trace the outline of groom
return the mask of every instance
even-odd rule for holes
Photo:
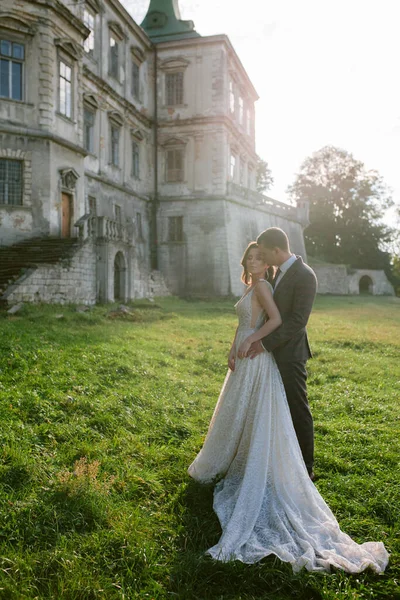
[[[260,233],[256,243],[264,250],[266,263],[278,267],[272,284],[274,289],[274,299],[283,321],[280,327],[252,346],[248,355],[252,358],[264,350],[273,353],[282,378],[295,430],[307,469],[312,480],[315,478],[313,470],[314,458],[314,441],[313,420],[308,403],[306,362],[311,356],[306,330],[306,326],[316,294],[317,281],[313,270],[303,262],[302,258],[291,253],[288,238],[284,231],[274,226]]]

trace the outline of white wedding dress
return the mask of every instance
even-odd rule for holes
[[[218,480],[214,492],[214,508],[222,528],[222,535],[218,543],[207,551],[214,559],[222,561],[239,560],[245,563],[254,563],[271,554],[291,564],[295,573],[304,567],[308,570],[329,571],[331,566],[353,573],[360,572],[369,567],[379,573],[385,569],[389,556],[382,542],[367,542],[359,545],[341,530],[333,514],[310,479],[301,454],[279,372],[272,354],[264,352],[253,359],[236,359],[235,371],[227,374],[203,447],[188,470],[192,478],[203,484]],[[241,298],[235,306],[240,321],[236,338],[236,348],[256,329],[262,326],[266,315],[262,313],[252,323],[252,289]]]

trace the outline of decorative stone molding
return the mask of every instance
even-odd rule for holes
[[[83,96],[83,105],[92,110],[97,110],[99,107],[99,103],[96,95],[88,93],[84,93]]]
[[[109,30],[121,41],[125,41],[123,40],[127,37],[124,32],[120,24],[116,21],[109,21],[108,24]]]
[[[70,191],[74,191],[75,189],[76,183],[80,175],[72,168],[67,168],[65,169],[60,169],[60,173],[61,183],[62,187]]]
[[[97,14],[104,12],[104,10],[101,4],[98,0],[86,0],[87,5]]]
[[[168,138],[168,139],[161,143],[160,145],[165,148],[173,147],[177,147],[181,146],[182,147],[186,145],[187,144],[187,140],[182,139],[178,138]]]
[[[25,13],[23,20],[16,16],[11,13],[7,12],[0,11],[0,23],[1,29],[7,29],[20,34],[33,36],[37,32],[34,24],[29,23],[29,19]]]
[[[112,110],[108,112],[108,117],[111,122],[115,125],[119,127],[120,127],[124,124],[124,120],[123,115],[119,112],[115,110]]]
[[[186,69],[190,63],[186,58],[180,57],[173,57],[175,58],[170,58],[163,61],[161,63],[159,66],[160,69],[164,71],[173,71]]]
[[[23,181],[22,202],[22,206],[27,207],[31,207],[32,205],[31,197],[32,193],[32,167],[31,152],[25,152],[21,150],[15,150],[8,148],[0,148],[0,158],[13,159],[23,162]],[[15,208],[21,208],[21,205],[15,205]],[[6,206],[12,206],[11,204]]]
[[[78,44],[72,40],[68,38],[57,38],[53,41],[57,47],[62,50],[67,54],[74,60],[79,60],[83,54],[83,48]]]
[[[142,49],[137,46],[131,46],[130,51],[131,49],[131,53],[135,59],[141,63],[143,63],[145,59],[145,54]]]
[[[136,128],[137,129],[132,128],[134,129],[131,129],[131,136],[136,139],[134,140],[141,141],[144,139],[144,135],[142,131],[141,130]]]

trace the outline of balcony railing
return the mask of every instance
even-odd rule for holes
[[[254,206],[264,207],[274,214],[297,220],[298,215],[296,207],[284,203],[273,199],[260,193],[232,182],[227,182],[227,194],[229,198],[236,199],[245,200]]]
[[[105,216],[97,216],[85,215],[75,224],[79,229],[79,237],[84,240],[90,238],[99,238],[111,241],[120,241],[129,244],[133,244],[133,229],[131,232],[128,227],[117,221]]]

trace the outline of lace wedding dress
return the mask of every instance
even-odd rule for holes
[[[308,570],[329,571],[331,566],[353,573],[361,572],[368,567],[379,573],[385,569],[389,556],[382,542],[368,542],[359,545],[340,529],[335,517],[309,478],[297,440],[279,371],[272,354],[265,352],[252,359],[236,359],[235,371],[227,374],[203,447],[188,470],[192,478],[203,483],[219,480],[214,491],[214,508],[222,528],[222,535],[218,543],[207,551],[214,559],[222,561],[239,560],[245,563],[254,563],[271,554],[291,564],[295,573],[304,567]],[[239,319],[239,325],[236,338],[236,348],[256,329],[262,326],[266,315],[262,312],[253,319],[251,299],[254,288],[243,296],[235,306]]]

